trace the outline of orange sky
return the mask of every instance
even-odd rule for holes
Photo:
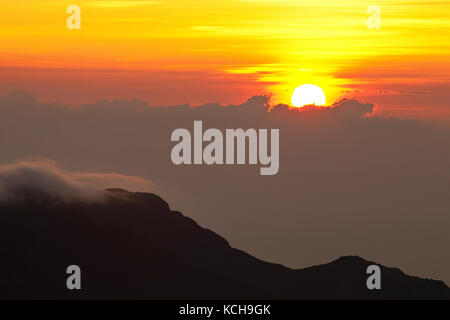
[[[301,0],[165,0],[143,1],[76,0],[70,3],[54,0],[3,0],[0,5],[0,94],[19,89],[34,91],[39,98],[77,104],[104,98],[140,98],[155,104],[190,103],[197,104],[209,102],[238,103],[255,94],[272,93],[275,102],[289,103],[293,88],[304,83],[313,83],[323,88],[329,104],[346,95],[355,96],[380,104],[381,109],[411,114],[419,112],[422,116],[450,114],[449,90],[450,86],[450,2],[446,0],[421,1]],[[66,7],[76,3],[81,9],[81,30],[69,30],[66,26]],[[368,5],[377,5],[381,10],[381,29],[369,29],[365,23],[369,16],[366,12]]]

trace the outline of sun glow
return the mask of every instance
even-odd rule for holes
[[[0,95],[19,89],[35,92],[38,97],[78,104],[109,98],[131,97],[163,105],[188,103],[196,105],[214,101],[225,105],[241,103],[253,95],[271,94],[272,103],[290,104],[294,88],[305,83],[319,84],[325,92],[328,105],[344,97],[356,97],[378,103],[382,101],[384,110],[403,112],[422,109],[425,115],[432,112],[424,98],[424,92],[446,102],[442,94],[448,92],[450,68],[448,61],[450,46],[450,29],[448,18],[450,4],[449,0],[415,1],[376,0],[376,4],[380,11],[381,28],[372,28],[367,23],[372,16],[367,11],[370,1],[356,0],[227,0],[221,1],[199,0],[78,0],[74,2],[81,10],[81,29],[71,30],[66,27],[68,3],[52,0],[1,0],[0,5]],[[433,110],[449,109],[437,107]]]
[[[298,107],[302,107],[306,105],[312,105],[321,106],[325,105],[326,101],[325,95],[322,89],[316,85],[310,84],[306,84],[296,87],[292,95],[291,101],[293,106]]]

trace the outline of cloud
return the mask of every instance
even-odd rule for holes
[[[301,108],[297,108],[282,104],[277,105],[270,109],[271,112],[283,112],[298,113],[304,117],[311,115],[323,117],[332,117],[336,119],[344,120],[350,120],[352,119],[357,120],[370,115],[376,110],[375,105],[370,103],[363,103],[355,99],[343,99],[330,106],[316,106],[314,105],[304,106]]]
[[[113,1],[105,0],[103,1],[94,1],[89,3],[90,6],[99,7],[111,8],[126,7],[143,6],[148,5],[159,4],[162,2],[156,1]]]
[[[20,161],[8,164],[0,164],[0,202],[20,202],[51,198],[60,200],[89,199],[93,199],[94,193],[109,187],[117,187],[137,191],[151,191],[153,187],[150,182],[141,178],[112,173],[73,172],[65,171],[58,167],[56,163],[50,160],[46,159],[42,160]]]
[[[85,182],[93,188],[119,186],[111,179],[100,179],[103,185],[92,186],[93,173],[87,178],[75,173],[91,173],[114,172],[151,181],[158,188],[151,191],[162,196],[171,206],[229,239],[231,244],[266,260],[281,262],[295,268],[322,263],[346,254],[358,254],[383,263],[397,266],[409,273],[450,281],[450,257],[442,255],[450,242],[449,224],[450,152],[450,128],[411,120],[376,117],[375,104],[345,99],[330,108],[289,109],[281,104],[270,109],[266,96],[256,96],[241,104],[225,106],[215,103],[194,107],[188,105],[152,106],[140,100],[103,100],[76,108],[38,101],[33,95],[19,92],[0,98],[0,163],[9,163],[38,156],[55,160],[65,168],[63,176],[76,185]],[[175,166],[169,157],[174,144],[170,140],[171,132],[179,127],[193,130],[193,120],[202,120],[204,129],[216,128],[222,131],[228,128],[278,128],[280,132],[280,170],[276,176],[259,176],[259,166],[244,165],[234,166]]]

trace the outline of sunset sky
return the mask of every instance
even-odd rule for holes
[[[239,103],[256,94],[272,94],[274,103],[289,103],[293,88],[305,83],[315,84],[323,88],[329,104],[347,95],[377,104],[379,112],[389,115],[434,118],[450,117],[450,2],[446,0],[421,1],[303,0],[167,0],[141,1],[77,0],[72,2],[41,0],[1,0],[0,8],[0,94],[19,89],[35,92],[38,98],[47,101],[58,101],[76,105],[101,99],[134,98],[147,100],[151,105],[189,103],[194,105],[208,102]],[[81,30],[68,30],[66,7],[76,3],[81,9]],[[381,29],[369,29],[365,23],[369,16],[366,12],[369,5],[377,5],[381,10]]]
[[[325,263],[343,255],[359,255],[386,265],[398,267],[406,273],[450,282],[450,255],[446,254],[450,240],[450,203],[448,195],[450,182],[450,0],[129,0],[0,0],[0,169],[9,170],[19,162],[52,169],[59,178],[93,188],[116,187],[155,193],[167,200],[171,207],[230,240],[230,244],[265,260],[297,268]],[[206,139],[197,144],[199,135],[193,126],[195,120],[202,120],[204,129],[258,128],[279,130],[279,173],[263,177],[255,165],[176,165],[171,161],[172,133],[178,128],[193,132],[193,150],[206,145]],[[0,175],[0,189],[7,181],[13,190],[28,190],[29,185],[53,185],[19,165],[19,176]],[[314,101],[323,101],[323,90],[328,108],[314,107],[294,109],[287,106],[296,87],[299,95],[293,104],[304,107],[305,95],[315,89]],[[81,11],[81,30],[69,30],[67,7],[77,5]],[[381,28],[368,28],[369,6],[377,6],[381,11]],[[270,97],[270,108],[261,94]]]

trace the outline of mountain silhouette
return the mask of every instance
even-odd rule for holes
[[[35,193],[31,190],[22,190],[20,199],[0,204],[0,298],[5,299],[242,299],[450,299],[450,289],[443,282],[409,276],[397,269],[380,266],[382,290],[369,290],[365,284],[369,275],[365,271],[369,265],[376,264],[355,256],[342,257],[327,264],[296,270],[277,264],[262,261],[240,250],[231,247],[226,240],[210,230],[201,227],[193,220],[176,211],[172,211],[164,200],[155,194],[130,192],[120,189],[108,189],[98,194],[98,200],[74,200],[68,201],[42,193]],[[82,290],[68,290],[66,286],[66,270],[69,265],[77,265],[81,268]]]

